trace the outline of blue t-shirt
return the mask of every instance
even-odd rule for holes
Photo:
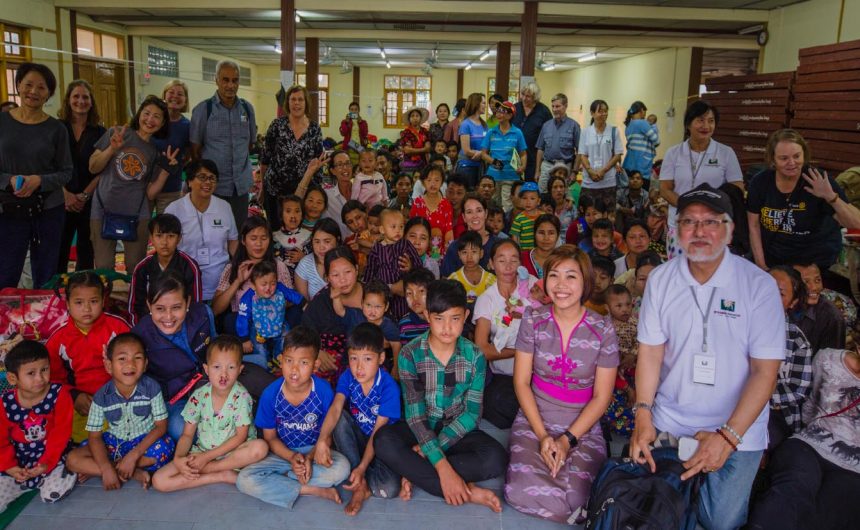
[[[360,309],[351,307],[345,307],[345,315],[340,318],[348,336],[356,326],[368,321]],[[398,325],[394,323],[389,317],[385,316],[380,327],[386,340],[391,341],[399,341],[400,337],[400,333]]]
[[[491,166],[488,167],[487,173],[497,181],[502,181],[521,180],[519,175],[510,164],[515,150],[518,153],[526,150],[527,146],[522,131],[512,124],[506,133],[502,133],[498,126],[491,129],[484,138],[481,149],[486,149],[491,157],[499,160],[503,162],[503,169],[499,170]]]
[[[393,423],[400,419],[400,391],[397,383],[386,371],[379,369],[375,381],[369,393],[365,395],[361,385],[348,370],[341,375],[338,381],[336,392],[345,396],[347,408],[364,434],[370,437],[376,424],[377,418],[381,416],[389,419],[389,423]]]
[[[623,168],[627,171],[638,170],[646,180],[650,178],[653,162],[656,154],[655,149],[659,143],[659,136],[656,127],[652,127],[650,123],[643,119],[631,120],[625,130],[625,135],[627,139],[627,154],[623,162]]]
[[[470,139],[470,148],[474,151],[480,151],[483,140],[487,133],[487,127],[482,124],[476,124],[471,120],[466,117],[461,123],[457,140],[459,146],[459,135],[469,135]],[[480,165],[480,161],[475,161],[466,156],[461,147],[458,159],[458,165],[468,167],[475,167]]]
[[[180,191],[182,186],[182,177],[183,163],[182,163],[190,143],[190,120],[183,116],[178,121],[169,123],[167,137],[162,139],[153,138],[152,140],[157,148],[159,153],[165,153],[168,145],[173,149],[179,148],[180,152],[177,154],[176,158],[179,163],[177,165],[168,167],[169,176],[162,189],[162,193]]]
[[[303,447],[315,445],[318,439],[322,424],[333,400],[334,394],[329,384],[324,380],[316,376],[312,376],[312,384],[310,392],[307,398],[297,406],[292,405],[284,396],[281,390],[285,382],[283,377],[279,378],[265,389],[259,400],[255,424],[259,429],[276,429],[278,436],[285,446],[292,450],[297,450]]]

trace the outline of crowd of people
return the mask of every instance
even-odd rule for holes
[[[129,123],[102,127],[91,85],[78,79],[67,86],[58,119],[43,109],[58,87],[46,66],[28,62],[15,72],[21,105],[0,114],[0,287],[17,287],[26,263],[36,287],[60,272],[70,319],[44,343],[23,340],[4,359],[11,390],[3,395],[0,509],[29,489],[38,489],[46,503],[62,499],[78,481],[98,475],[108,491],[132,479],[166,492],[223,482],[273,505],[291,508],[302,494],[341,502],[338,484],[353,493],[344,511],[354,516],[369,497],[409,499],[415,485],[453,505],[477,503],[499,513],[503,501],[523,513],[569,525],[584,521],[592,484],[609,455],[612,436],[630,437],[629,456],[655,470],[652,448],[694,443],[682,479],[702,475],[695,515],[703,528],[842,528],[860,514],[850,497],[860,484],[860,334],[830,271],[842,247],[842,228],[860,228],[860,213],[831,176],[814,168],[808,143],[796,130],[776,130],[767,142],[765,170],[746,180],[733,149],[713,139],[720,111],[704,99],[691,103],[684,115],[685,139],[655,161],[660,129],[642,101],[631,103],[623,128],[608,123],[609,104],[597,98],[587,127],[567,116],[568,97],[556,93],[547,108],[535,83],[524,84],[516,101],[475,93],[449,107],[407,109],[398,140],[373,147],[358,103],[351,103],[337,140],[323,138],[304,86],[287,89],[283,115],[268,125],[255,169],[250,156],[258,134],[253,106],[239,96],[239,67],[224,60],[215,69],[216,92],[189,111],[189,88],[179,79],[143,100]],[[105,283],[92,268],[114,269],[119,249],[131,278],[127,315],[105,313]],[[511,431],[508,448],[481,429],[481,420]],[[505,475],[504,500],[479,482]],[[73,239],[76,272],[68,273]]]

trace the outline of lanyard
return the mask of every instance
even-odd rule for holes
[[[716,289],[715,287],[712,287],[706,311],[703,312],[698,301],[694,287],[690,285],[690,290],[697,308],[702,317],[703,322],[702,327],[703,331],[702,346],[702,352],[707,352],[707,347],[708,321],[710,313],[710,309],[713,301]]]
[[[195,212],[197,216],[198,224],[200,229],[201,235],[201,243],[202,241],[205,247],[206,236],[205,238],[205,236],[203,224],[203,218],[205,214],[198,211],[197,211],[195,207]]]
[[[708,148],[706,148],[698,162],[698,165],[694,162],[692,148],[688,141],[688,151],[689,157],[692,176],[692,185],[694,189],[696,185],[696,179],[699,172],[702,164],[707,155]]]

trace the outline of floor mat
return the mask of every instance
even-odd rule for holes
[[[4,529],[12,523],[15,519],[24,509],[34,497],[38,494],[38,490],[32,490],[25,493],[10,504],[4,512],[0,513],[0,530]]]

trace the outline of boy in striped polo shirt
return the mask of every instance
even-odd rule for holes
[[[509,235],[515,241],[520,245],[521,250],[528,251],[534,249],[534,227],[535,219],[539,216],[541,212],[538,208],[540,203],[538,184],[534,182],[525,182],[521,187],[518,195],[520,199],[523,211],[514,218]]]

